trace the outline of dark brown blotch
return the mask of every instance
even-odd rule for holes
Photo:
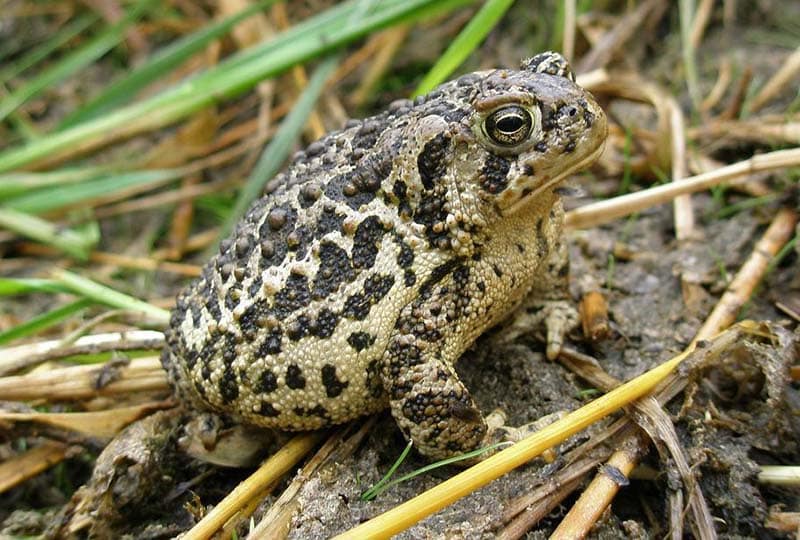
[[[433,190],[436,182],[444,176],[447,166],[447,153],[450,143],[450,137],[445,133],[439,133],[425,144],[417,157],[417,166],[419,175],[423,186],[426,190]]]
[[[286,385],[291,389],[297,390],[305,388],[306,380],[300,367],[295,364],[290,364],[287,368],[285,379]]]
[[[350,259],[346,251],[335,243],[330,241],[324,241],[320,244],[319,253],[319,267],[313,285],[312,296],[317,299],[322,299],[327,297],[338,290],[341,284],[353,280],[355,275]]]
[[[372,345],[376,341],[376,336],[367,332],[358,331],[350,334],[347,339],[348,344],[356,351],[360,352]]]
[[[265,369],[261,374],[259,378],[257,390],[260,393],[264,393],[264,394],[272,392],[277,389],[277,378],[273,372],[269,369]]]
[[[508,175],[510,168],[511,162],[503,157],[492,154],[488,154],[481,171],[481,188],[492,194],[497,194],[505,190],[508,185]]]
[[[313,336],[324,339],[329,337],[333,334],[340,319],[338,314],[327,308],[322,308],[317,315],[315,319],[310,322],[310,331]]]
[[[354,235],[352,253],[352,263],[355,268],[370,268],[374,265],[382,239],[386,231],[378,216],[371,215],[361,221],[357,227]]]
[[[279,412],[271,402],[262,401],[258,410],[258,414],[265,417],[276,417],[280,415],[280,410]]]
[[[235,400],[239,395],[239,386],[236,375],[231,364],[227,364],[224,369],[223,374],[219,381],[219,389],[223,404],[228,404]]]
[[[322,382],[325,388],[327,397],[332,398],[338,397],[348,385],[349,383],[345,381],[340,381],[337,376],[335,366],[331,364],[324,364],[321,370]]]

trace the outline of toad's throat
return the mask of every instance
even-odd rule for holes
[[[555,187],[572,174],[588,167],[599,158],[605,148],[604,140],[596,149],[560,172],[556,175],[551,177],[545,176],[537,176],[523,179],[515,186],[507,191],[510,204],[506,206],[500,203],[500,210],[504,216],[513,215],[542,193]]]

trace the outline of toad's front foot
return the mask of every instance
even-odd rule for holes
[[[566,335],[578,326],[579,320],[577,311],[570,300],[561,299],[559,300],[539,300],[522,307],[513,314],[510,323],[503,330],[501,340],[506,343],[510,342],[520,336],[544,327],[546,334],[546,355],[548,359],[554,360],[560,352]]]

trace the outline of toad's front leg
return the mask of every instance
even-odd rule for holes
[[[569,294],[569,258],[568,249],[564,238],[560,238],[556,242],[549,254],[543,262],[539,277],[519,307],[509,318],[504,326],[501,340],[507,343],[534,329],[543,328],[545,332],[546,352],[547,358],[552,360],[557,357],[562,347],[566,335],[578,326],[578,313]]]
[[[468,287],[463,283],[468,273],[456,270],[453,274],[430,286],[423,287],[419,297],[401,311],[382,359],[382,377],[384,387],[389,397],[391,412],[406,437],[410,438],[418,451],[432,459],[442,459],[474,450],[504,437],[505,431],[499,430],[504,420],[503,416],[494,414],[484,417],[455,371],[454,364],[463,349],[459,339],[466,332],[458,323],[467,308],[468,295],[457,295],[450,292]]]
[[[487,437],[487,423],[450,363],[443,361],[440,357],[441,351],[433,344],[419,340],[409,334],[401,334],[393,338],[384,356],[383,375],[384,385],[390,397],[391,413],[406,436],[411,439],[417,450],[432,459],[441,459],[464,453],[479,448]]]

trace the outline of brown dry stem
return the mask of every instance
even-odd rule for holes
[[[566,227],[574,229],[587,228],[609,222],[617,218],[647,209],[655,205],[667,203],[678,195],[697,192],[728,181],[735,181],[757,172],[772,171],[800,165],[800,147],[786,150],[780,150],[755,156],[710,172],[689,177],[678,183],[671,183],[624,195],[584,206],[566,213]]]
[[[159,332],[143,330],[126,332],[116,332],[80,337],[68,346],[69,342],[62,339],[43,341],[0,349],[0,376],[13,373],[39,364],[48,361],[61,359],[77,355],[87,355],[113,351],[158,350],[163,346],[163,334]]]
[[[800,47],[798,47],[786,60],[779,70],[773,75],[755,96],[749,105],[749,112],[753,113],[759,110],[784,90],[800,72]]]
[[[0,494],[36,476],[50,467],[60,462],[67,457],[68,445],[54,441],[47,441],[42,444],[31,449],[22,454],[11,458],[0,464]]]
[[[374,426],[377,417],[373,416],[366,419],[355,433],[350,435],[352,424],[336,431],[307,463],[261,519],[257,525],[248,535],[247,540],[255,540],[263,538],[285,538],[290,526],[291,519],[298,508],[298,503],[297,499],[303,486],[317,471],[331,463],[339,461],[353,453]]]
[[[36,412],[26,413],[4,412],[0,411],[0,421],[17,422],[30,422],[79,433],[92,437],[104,439],[109,439],[113,437],[129,424],[157,410],[167,408],[174,405],[170,402],[152,402],[134,406],[90,412],[60,413],[50,413]]]
[[[702,102],[701,101],[700,112],[706,113],[716,106],[722,98],[727,90],[732,79],[732,63],[729,57],[726,56],[721,59],[717,78],[714,85]]]
[[[44,400],[48,402],[69,401],[89,399],[101,396],[110,396],[142,392],[165,392],[169,390],[165,374],[157,357],[133,359],[127,366],[119,366],[116,379],[101,387],[96,386],[105,367],[90,365],[60,368],[17,376],[0,377],[0,400],[13,401],[21,401]]]

